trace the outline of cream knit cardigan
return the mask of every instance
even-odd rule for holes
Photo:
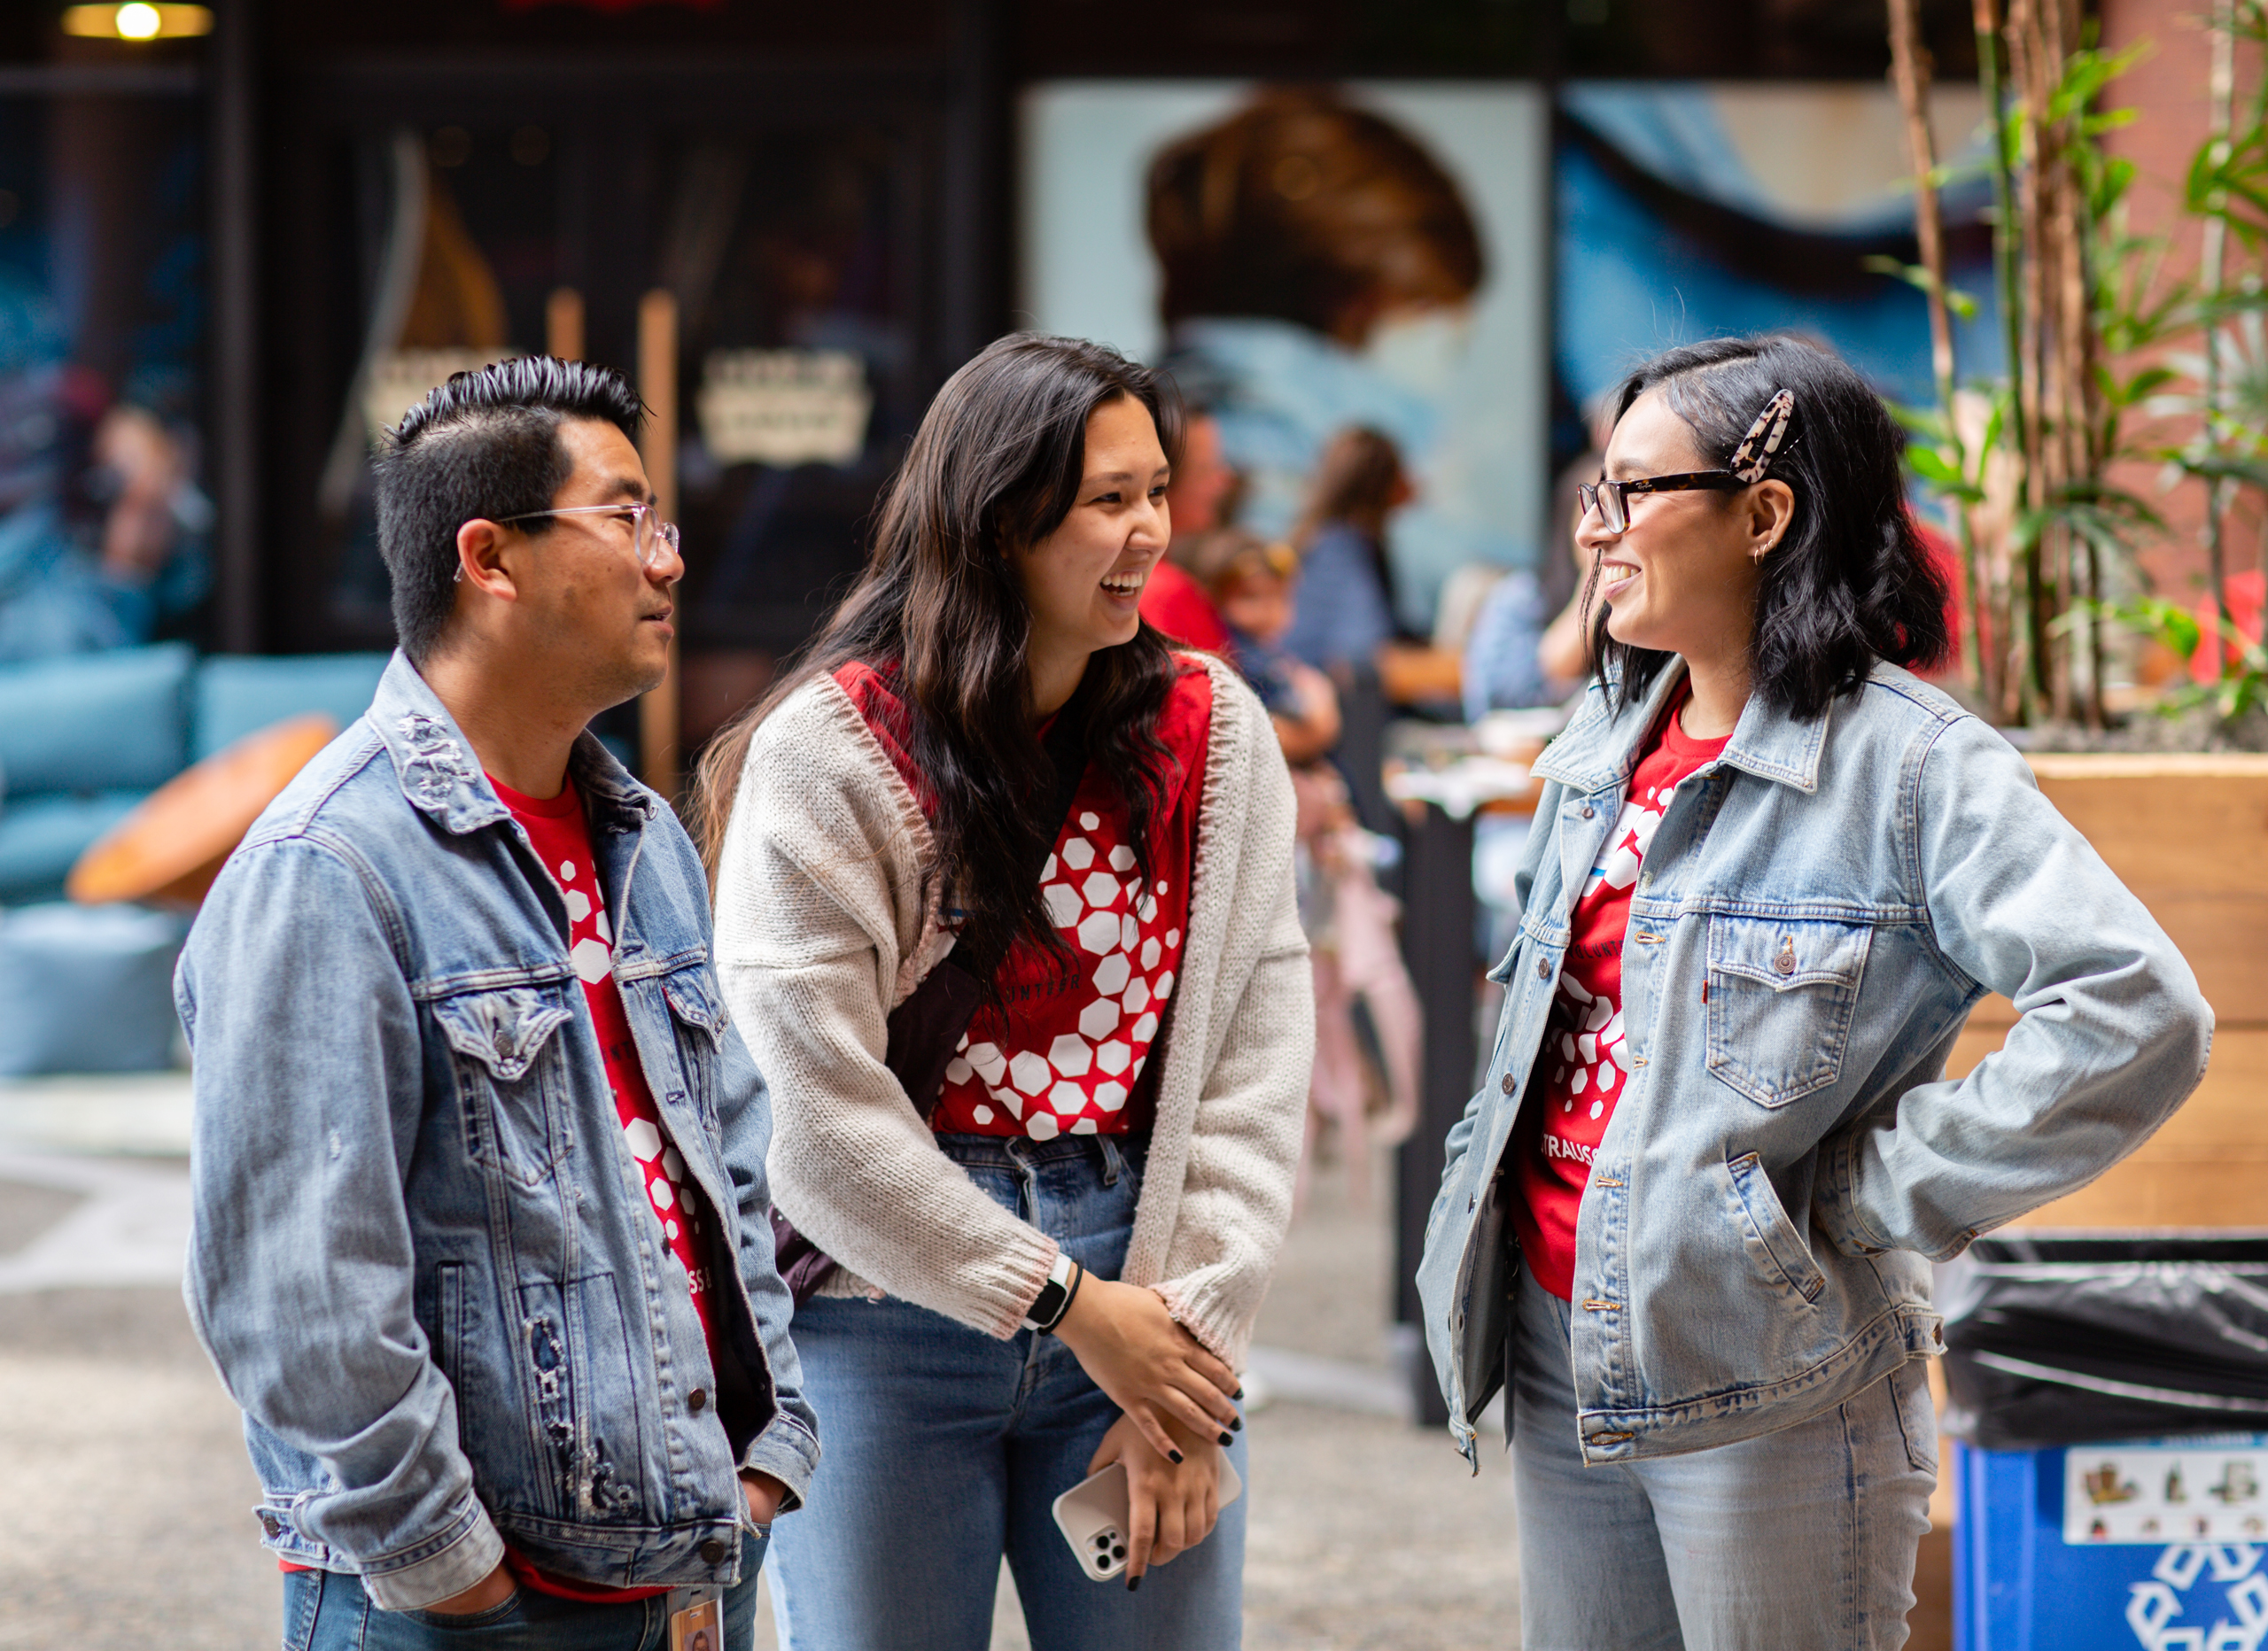
[[[1015,1334],[1055,1260],[1055,1241],[996,1204],[944,1153],[885,1064],[886,1018],[953,944],[920,890],[931,834],[913,795],[841,686],[822,676],[795,692],[764,721],[751,744],[720,857],[716,900],[717,961],[732,1015],[768,1082],[776,1127],[767,1164],[777,1207],[841,1265],[821,1293],[850,1295],[878,1289],[1003,1338]],[[1293,895],[1293,793],[1267,715],[1234,671],[1209,658],[1214,699],[1183,965],[1167,1026],[1152,1143],[1122,1279],[1157,1291],[1177,1321],[1233,1368],[1239,1368],[1289,1214],[1314,1043],[1310,974]]]

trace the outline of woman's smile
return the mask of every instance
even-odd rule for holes
[[[1139,600],[1153,563],[1146,562],[1138,567],[1112,573],[1100,580],[1100,588],[1115,605],[1131,610],[1138,609]]]

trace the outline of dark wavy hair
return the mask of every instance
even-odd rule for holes
[[[1061,950],[1040,899],[1038,870],[1059,821],[1040,818],[1055,776],[1029,712],[1029,605],[1007,551],[1038,542],[1065,521],[1076,500],[1090,416],[1107,403],[1130,397],[1149,409],[1168,460],[1178,457],[1184,415],[1170,380],[1099,344],[1021,332],[999,338],[956,372],[932,401],[879,508],[874,544],[863,575],[782,681],[716,737],[700,761],[695,818],[712,877],[754,731],[783,700],[808,681],[854,660],[894,673],[910,717],[907,751],[932,792],[936,860],[923,873],[964,916],[959,943],[974,957],[998,957],[1019,935]],[[1136,854],[1146,849],[1172,760],[1154,730],[1177,669],[1165,640],[1146,623],[1130,641],[1094,654],[1068,714],[1084,713],[1089,756],[1119,787],[1130,814]]]
[[[1792,391],[1796,407],[1787,438],[1768,473],[1789,485],[1794,496],[1792,518],[1781,542],[1763,561],[1751,645],[1751,691],[1800,721],[1822,716],[1836,697],[1856,691],[1876,658],[1924,668],[1942,661],[1951,645],[1946,615],[1949,585],[1926,551],[1907,508],[1900,465],[1905,437],[1880,399],[1849,365],[1830,352],[1798,337],[1766,336],[1713,339],[1667,351],[1631,373],[1615,394],[1617,422],[1640,397],[1659,388],[1672,410],[1691,430],[1705,462],[1724,469],[1766,402],[1781,388]],[[1617,709],[1639,699],[1673,655],[1615,641],[1607,632],[1608,608],[1600,608],[1592,632],[1597,674]],[[1596,562],[1585,591],[1588,603],[1599,581]]]

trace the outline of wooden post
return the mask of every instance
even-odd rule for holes
[[[641,301],[638,320],[638,376],[640,394],[648,409],[641,455],[664,519],[675,521],[678,505],[675,460],[678,426],[677,356],[678,311],[675,295],[665,289],[649,291]],[[642,778],[649,787],[674,802],[680,782],[680,726],[678,644],[672,639],[665,679],[640,700],[640,731]],[[675,619],[679,634],[683,634],[682,608]]]
[[[562,360],[581,360],[585,353],[585,306],[582,294],[577,288],[563,286],[555,289],[548,297],[546,311],[547,353]]]

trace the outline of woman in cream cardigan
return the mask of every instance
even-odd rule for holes
[[[780,1622],[795,1651],[983,1651],[1005,1553],[1037,1649],[1234,1647],[1239,1637],[1243,1506],[1222,1501],[1223,1462],[1241,1460],[1239,1369],[1288,1214],[1313,1042],[1309,976],[1293,894],[1293,798],[1268,718],[1231,669],[1175,652],[1138,618],[1140,590],[1170,537],[1164,492],[1181,421],[1169,383],[1103,346],[1022,334],[988,347],[939,391],[881,509],[871,564],[796,670],[714,745],[703,770],[717,882],[718,965],[734,1017],[770,1083],[777,1128],[769,1159],[779,1210],[828,1267],[794,1326],[827,1453],[808,1508],[778,1526],[773,1551]],[[1075,1555],[1052,1522],[1056,1496],[1111,1462],[1125,1466],[1132,1515],[1121,1539]]]

